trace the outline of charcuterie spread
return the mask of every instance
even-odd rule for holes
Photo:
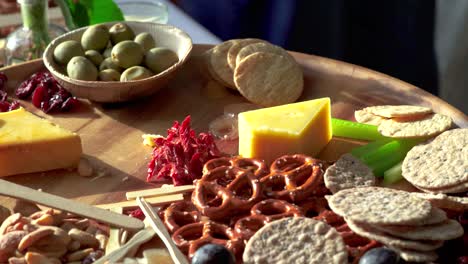
[[[211,91],[217,98],[228,94],[246,102],[238,109],[222,113],[201,131],[189,112],[183,120],[175,120],[165,133],[138,130],[138,140],[142,138],[148,154],[140,159],[147,164],[146,174],[132,175],[148,182],[150,189],[127,192],[127,201],[96,205],[155,223],[154,218],[160,218],[172,244],[183,254],[183,261],[197,263],[396,263],[410,262],[431,263],[468,263],[468,216],[468,128],[455,127],[450,117],[423,105],[379,105],[364,107],[349,114],[356,120],[337,119],[333,115],[334,97],[326,96],[302,99],[301,95],[307,89],[301,66],[289,52],[264,40],[251,38],[228,40],[209,49],[195,58],[202,73],[199,78],[208,78]],[[162,233],[153,224],[135,233],[61,211],[18,200],[12,209],[0,206],[0,263],[172,263],[176,255],[171,247],[166,251],[154,243]],[[38,172],[47,175],[51,170],[66,169],[87,177],[94,174],[83,136],[54,124],[53,113],[72,116],[84,99],[77,99],[44,69],[22,81],[12,94],[3,88],[8,81],[8,75],[0,74],[0,177]],[[67,68],[68,77],[84,80],[119,81],[123,82],[142,79],[163,71],[178,61],[168,46],[169,62],[161,67],[152,56],[159,57],[158,40],[149,33],[135,34],[129,26],[119,23],[109,29],[102,25],[90,27],[79,41],[60,43],[53,52],[55,61]],[[333,159],[323,159],[321,155],[334,138],[346,138],[361,142]],[[140,203],[143,198],[158,212],[150,218]],[[148,75],[130,75],[129,70],[139,68],[148,71],[143,65],[153,71]],[[27,110],[39,108],[47,118],[40,118]],[[226,151],[225,142],[235,142],[236,150]],[[74,69],[81,65],[92,69]],[[404,182],[408,188],[398,188]]]

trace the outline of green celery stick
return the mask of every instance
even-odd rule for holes
[[[399,162],[403,160],[410,149],[422,141],[422,139],[397,139],[399,140],[394,140],[382,146],[373,152],[367,153],[361,156],[360,159],[370,167],[372,168],[375,175],[378,176],[383,176],[383,173]]]
[[[343,137],[348,138],[360,140],[370,140],[370,141],[383,139],[387,138],[378,133],[377,126],[372,125],[359,123],[335,118],[331,118],[332,128],[332,132],[333,136]]]
[[[384,138],[386,139],[383,139],[371,142],[365,145],[352,149],[351,154],[356,157],[359,158],[364,155],[375,151],[379,148],[393,140],[394,139],[388,138]]]
[[[402,173],[402,165],[403,161],[401,161],[386,171],[384,173],[384,182],[387,184],[391,184],[395,183],[399,181],[403,178]]]

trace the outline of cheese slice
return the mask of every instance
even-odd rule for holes
[[[332,135],[331,124],[331,110],[329,97],[319,99],[284,105],[256,110],[240,113],[238,117],[239,139],[239,155],[245,157],[262,159],[269,163],[280,156],[288,154],[304,154],[312,156],[316,156],[328,143],[331,139]]]
[[[80,137],[76,134],[60,127],[21,108],[16,110],[8,112],[0,113],[0,176],[6,176],[25,173],[39,172],[62,168],[76,167],[79,162],[82,150]]]

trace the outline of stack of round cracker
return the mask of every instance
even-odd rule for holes
[[[294,102],[301,96],[303,89],[303,74],[301,69],[292,56],[280,47],[258,39],[232,39],[224,42],[212,48],[205,53],[205,60],[208,71],[212,78],[227,87],[237,90],[248,100],[256,104],[263,106],[275,106]]]
[[[468,198],[466,194],[468,191],[468,128],[448,130],[432,140],[418,145],[411,149],[408,153],[403,162],[402,169],[402,174],[405,179],[417,188],[428,194],[443,194],[441,195],[419,195],[435,202],[438,206],[449,209],[462,211],[468,209]]]
[[[428,262],[435,261],[438,257],[435,250],[441,247],[444,241],[454,239],[463,235],[463,228],[457,221],[448,219],[444,211],[433,206],[427,201],[416,196],[411,193],[392,189],[377,187],[363,187],[342,190],[327,198],[330,208],[336,213],[344,217],[351,230],[360,235],[377,241],[397,252],[405,260],[411,262]]]
[[[355,112],[355,119],[359,122],[378,126],[378,131],[384,136],[398,138],[407,138],[430,137],[438,135],[451,127],[452,121],[450,117],[435,113],[428,107],[409,105],[382,105],[380,106],[373,106],[362,109]]]

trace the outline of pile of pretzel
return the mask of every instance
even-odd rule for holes
[[[348,247],[352,261],[358,260],[361,255],[370,248],[377,246],[376,242],[361,237],[353,233],[347,226],[343,219],[329,210],[324,195],[330,193],[324,184],[323,175],[328,164],[304,155],[285,155],[275,160],[269,168],[262,162],[258,160],[238,157],[213,159],[204,165],[202,178],[196,182],[191,201],[183,201],[174,203],[159,212],[166,226],[170,232],[175,243],[190,259],[198,248],[209,243],[221,244],[231,250],[238,260],[241,260],[245,244],[255,232],[269,222],[286,217],[299,216],[313,217],[322,220],[335,227],[342,235]]]

